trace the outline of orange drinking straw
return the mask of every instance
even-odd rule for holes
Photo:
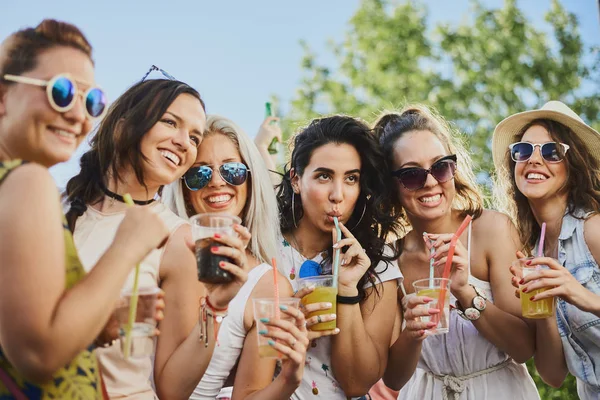
[[[278,319],[280,318],[280,311],[279,307],[280,303],[279,298],[279,293],[278,284],[276,259],[272,257],[273,275],[274,288],[275,300],[275,318]]]
[[[458,240],[461,235],[467,227],[469,223],[472,219],[472,215],[467,215],[456,232],[453,236],[451,240],[449,249],[447,259],[443,273],[442,278],[446,279],[441,281],[441,288],[438,300],[438,309],[441,311],[444,307],[446,292],[447,280],[449,278],[455,247]]]

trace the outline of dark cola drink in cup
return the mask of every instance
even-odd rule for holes
[[[199,281],[212,284],[227,283],[233,281],[233,275],[219,267],[220,262],[226,262],[233,263],[232,259],[221,255],[213,254],[210,248],[222,246],[222,244],[214,239],[215,234],[234,236],[236,233],[233,228],[234,224],[241,224],[241,219],[233,215],[214,213],[198,214],[191,218],[192,230],[193,239],[195,243],[195,251],[197,266],[197,275]]]

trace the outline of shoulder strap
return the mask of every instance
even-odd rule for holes
[[[468,272],[469,276],[471,276],[471,270],[470,266],[471,258],[471,251],[472,231],[472,219],[469,223],[468,232],[467,252]]]
[[[10,376],[0,367],[0,380],[8,390],[11,395],[17,400],[27,400],[27,397],[22,393],[20,389]]]
[[[10,173],[11,172],[18,167],[26,163],[27,162],[25,162],[21,160],[12,160],[1,163],[0,164],[0,185],[4,180]]]

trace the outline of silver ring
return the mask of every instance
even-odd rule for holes
[[[322,323],[321,315],[318,315],[317,317],[317,321],[318,323]]]

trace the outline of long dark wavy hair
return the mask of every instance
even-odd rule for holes
[[[479,217],[483,210],[483,197],[477,185],[470,158],[464,146],[460,141],[452,128],[441,115],[431,108],[418,104],[405,106],[399,114],[395,112],[385,113],[379,117],[374,126],[374,130],[383,151],[386,161],[389,166],[393,165],[394,158],[393,151],[395,143],[406,133],[414,131],[428,131],[432,133],[438,138],[449,153],[457,155],[457,168],[454,178],[456,195],[453,201],[452,208],[460,211],[460,216],[465,217],[468,213],[475,219]],[[392,201],[396,214],[400,215],[399,223],[401,227],[400,237],[405,236],[411,228],[410,223],[400,201],[400,195],[396,178],[392,177],[390,173],[386,173],[387,183],[392,189]]]
[[[519,141],[531,126],[540,126],[546,129],[554,141],[570,145],[570,149],[566,152],[564,161],[567,169],[567,176],[564,186],[558,190],[567,193],[567,212],[573,215],[578,208],[587,212],[600,213],[600,164],[596,158],[591,155],[585,144],[576,133],[566,126],[556,121],[545,119],[537,119],[526,125],[516,137],[515,142]],[[531,254],[540,235],[541,229],[534,216],[527,199],[518,189],[514,177],[516,163],[510,158],[510,153],[507,148],[503,164],[496,172],[495,187],[497,208],[509,214],[518,229],[521,241],[525,247],[525,251]]]
[[[283,179],[277,190],[277,196],[282,234],[292,232],[295,228],[292,215],[292,196],[296,195],[294,212],[297,223],[303,216],[302,197],[298,194],[294,194],[291,181],[293,173],[301,177],[310,161],[313,153],[317,148],[329,144],[348,144],[355,148],[361,158],[360,194],[351,216],[346,224],[363,247],[371,261],[371,265],[356,287],[363,301],[367,295],[363,287],[368,282],[375,285],[379,279],[374,268],[382,261],[388,263],[397,257],[389,251],[384,254],[388,234],[394,230],[398,222],[389,199],[388,188],[381,172],[387,168],[376,140],[368,126],[355,118],[339,115],[314,120],[294,137],[291,146],[291,155],[289,164],[285,167]],[[332,258],[332,250],[328,248],[328,255],[322,262],[327,264]]]
[[[100,201],[104,197],[103,186],[107,188],[107,181],[109,177],[117,182],[121,180],[121,173],[127,166],[132,168],[139,183],[145,186],[143,164],[146,159],[141,150],[141,141],[148,131],[156,124],[179,95],[188,94],[198,99],[205,109],[205,104],[196,90],[185,83],[174,80],[161,79],[138,82],[131,87],[112,104],[91,141],[91,149],[82,156],[80,161],[81,171],[68,181],[64,195],[70,204],[70,208],[66,215],[69,227],[73,232],[77,218],[85,212],[86,206]]]

